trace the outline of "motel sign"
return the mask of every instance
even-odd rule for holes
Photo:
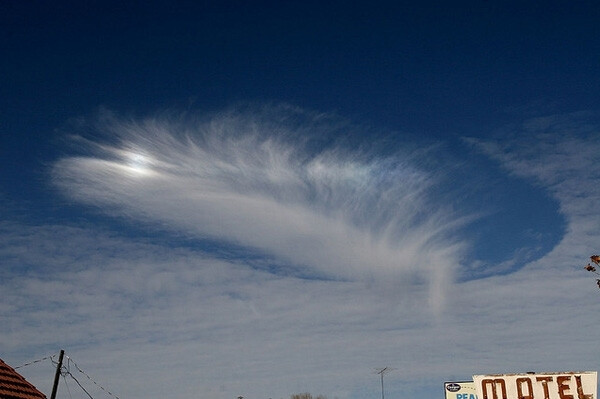
[[[562,372],[560,373],[542,373],[487,375],[474,375],[473,379],[477,393],[479,399],[597,399],[597,372]]]

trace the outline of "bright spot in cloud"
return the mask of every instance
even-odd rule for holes
[[[128,172],[135,175],[144,176],[148,176],[152,175],[152,163],[149,157],[144,155],[140,153],[126,151],[124,152],[125,164]]]

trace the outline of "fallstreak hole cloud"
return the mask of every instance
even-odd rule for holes
[[[451,280],[464,246],[453,235],[466,219],[445,205],[443,197],[432,195],[442,176],[421,166],[415,152],[403,151],[397,143],[375,134],[362,136],[359,128],[330,116],[284,107],[265,107],[257,110],[229,111],[209,116],[172,115],[141,118],[122,118],[106,112],[83,127],[74,128],[72,138],[82,152],[57,160],[52,169],[53,182],[68,196],[83,203],[96,206],[110,215],[158,225],[162,228],[200,238],[207,238],[262,252],[284,265],[303,268],[317,277],[417,284],[430,289],[432,300],[440,299],[445,283]]]

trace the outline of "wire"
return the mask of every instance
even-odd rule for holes
[[[67,380],[64,374],[61,374],[63,378],[65,386],[66,386],[69,396],[70,399],[72,399],[72,397],[69,386],[68,385]]]
[[[94,399],[90,394],[81,384],[71,373],[67,371],[67,373],[79,386],[88,396],[90,399]]]
[[[66,380],[65,376],[70,376],[79,386],[87,395],[90,399],[94,399],[91,395],[81,384],[75,377],[71,372],[71,364],[82,374],[86,376],[90,381],[102,390],[108,394],[116,399],[120,399],[118,396],[109,391],[99,384],[94,380],[75,363],[72,358],[65,354],[67,360],[65,364],[62,365],[60,372],[64,380],[66,386]],[[20,366],[14,368],[15,370],[24,367],[50,359],[51,363],[54,367],[58,367],[58,362],[54,359],[58,354],[56,353],[49,356],[44,357],[24,364]],[[70,398],[72,399],[70,390],[67,384],[67,389],[68,389]]]
[[[51,359],[57,354],[52,354],[54,355],[47,356],[40,359],[34,360],[16,367],[14,367],[15,370],[37,363],[41,362],[45,360]]]
[[[111,396],[117,399],[121,399],[119,397],[106,389],[95,381],[86,373],[68,356],[67,355],[68,363],[68,364],[72,363],[77,369],[78,371],[84,375],[93,383],[102,390]]]

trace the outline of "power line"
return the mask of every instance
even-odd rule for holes
[[[90,381],[104,392],[116,399],[120,399],[119,397],[108,390],[94,380],[74,362],[74,360],[67,355],[64,356],[68,359],[66,365],[62,364],[59,372],[62,376],[68,391],[69,396],[71,397],[70,389],[66,382],[65,376],[69,375],[87,395],[90,399],[94,399],[88,391],[83,386],[71,372],[71,363],[76,368],[78,372],[84,375]],[[57,368],[59,364],[54,358],[59,355],[56,353],[26,363],[16,367],[14,367],[15,370],[38,363],[49,360],[53,366]]]
[[[67,380],[64,374],[62,374],[63,380],[65,385],[67,389],[68,394],[70,399],[72,399],[72,397],[70,389],[68,385]]]
[[[118,396],[109,391],[101,385],[99,384],[94,380],[75,363],[72,358],[70,358],[67,354],[68,364],[73,364],[81,374],[85,375],[90,381],[102,390],[108,394],[116,399],[120,399]],[[70,372],[68,373],[75,379]],[[87,395],[89,396],[89,394],[86,390]],[[79,384],[77,380],[75,381]]]
[[[88,396],[90,399],[94,399],[90,394],[81,384],[71,373],[67,371],[66,373],[71,377]]]
[[[34,360],[16,367],[13,368],[16,370],[27,366],[41,362],[45,360],[52,359],[57,354],[52,354],[54,355],[47,356],[40,359]]]

